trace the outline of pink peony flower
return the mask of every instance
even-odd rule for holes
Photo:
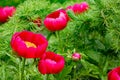
[[[65,28],[69,19],[69,18],[65,10],[61,9],[59,10],[58,10],[54,12],[50,13],[52,14],[47,15],[44,21],[44,24],[48,30],[52,31],[56,31],[61,30]]]
[[[88,4],[85,2],[83,2],[79,4],[75,4],[74,3],[73,8],[74,13],[78,13],[79,14],[85,12],[88,8]]]
[[[7,7],[2,7],[4,8],[0,7],[0,22],[3,23],[7,21],[9,17],[10,17],[15,13],[16,9],[16,8],[12,6],[13,7],[11,7],[5,6]]]
[[[66,9],[66,10],[70,10],[69,9],[73,11],[75,14],[79,14],[85,12],[87,9],[88,11],[89,5],[86,3],[88,2],[83,2],[79,3],[81,4],[77,3],[72,6],[68,6]]]
[[[72,59],[75,61],[77,61],[81,59],[81,55],[78,53],[73,53],[72,55]]]
[[[64,67],[65,62],[63,57],[58,54],[56,54],[53,52],[48,51],[48,52],[45,53],[45,54],[39,62],[38,67],[38,71],[39,69],[40,73],[45,74],[56,74],[62,71]]]
[[[108,80],[120,80],[120,66],[118,67],[117,67],[111,70],[108,74]]]
[[[2,7],[0,7],[0,23],[6,22],[7,21],[7,17],[5,13],[4,12]]]
[[[45,52],[48,45],[48,42],[45,37],[40,34],[38,34],[28,31],[23,31],[21,32],[16,32],[12,37],[11,42],[11,46],[13,50],[14,51],[18,54],[16,55],[26,58],[40,58],[44,53]]]
[[[12,6],[13,7],[9,7],[7,6],[3,8],[3,10],[8,16],[12,16],[16,10],[16,8]]]

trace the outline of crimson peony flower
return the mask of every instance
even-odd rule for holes
[[[72,6],[69,6],[65,9],[68,10],[72,10],[75,14],[79,14],[85,12],[89,7],[89,5],[85,2],[83,2],[79,3],[81,4],[77,3]]]
[[[38,24],[38,27],[40,27],[42,23],[42,21],[40,17],[36,18],[38,19],[33,20],[33,24],[34,22],[37,26]]]
[[[108,74],[108,80],[120,80],[120,66],[118,67],[117,67],[111,70]]]
[[[77,14],[85,12],[88,8],[88,4],[85,2],[83,2],[79,4],[75,4],[74,3],[73,8],[74,13],[79,13]]]
[[[38,66],[38,70],[43,74],[56,74],[60,72],[61,72],[64,67],[65,62],[63,57],[58,54],[56,54],[53,52],[48,51],[48,53],[47,51],[41,60],[40,59]]]
[[[72,55],[72,59],[75,61],[77,61],[81,59],[81,55],[78,53],[73,53]]]
[[[14,51],[17,52],[18,56],[20,56],[26,58],[40,58],[44,53],[45,52],[48,45],[48,42],[45,37],[40,34],[38,34],[28,31],[23,31],[21,32],[16,32],[12,37],[11,42],[11,46]]]
[[[48,30],[52,31],[56,31],[61,30],[65,28],[69,19],[69,18],[65,10],[61,9],[59,10],[58,10],[54,12],[50,13],[52,14],[47,15],[44,21],[44,24]]]
[[[12,16],[16,10],[16,8],[12,6],[13,7],[11,7],[5,6],[7,7],[2,7],[4,8],[0,7],[0,22],[2,23],[6,22],[8,18]]]

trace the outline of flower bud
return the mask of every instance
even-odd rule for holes
[[[39,27],[40,27],[42,23],[42,19],[39,17],[37,18],[34,20],[33,19],[33,23],[37,25]]]
[[[77,61],[81,59],[81,55],[78,53],[73,53],[72,55],[72,59],[75,61]]]

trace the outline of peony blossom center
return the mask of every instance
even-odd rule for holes
[[[55,61],[50,59],[46,59],[45,61],[51,64],[56,64],[56,62]]]
[[[37,47],[34,43],[27,41],[25,41],[25,43],[28,48],[31,47],[36,48]]]

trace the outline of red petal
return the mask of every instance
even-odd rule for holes
[[[19,36],[20,36],[22,40],[32,42],[33,40],[33,36],[36,35],[32,32],[28,31],[22,31]]]
[[[41,58],[44,53],[45,53],[47,46],[47,44],[43,44],[45,45],[38,46],[37,49],[36,53],[36,57]]]
[[[39,45],[41,45],[45,43],[47,44],[48,42],[45,37],[44,37],[40,34],[35,34],[33,38],[32,42],[38,46]]]
[[[24,57],[25,55],[26,50],[26,46],[22,40],[18,37],[17,37],[14,42],[13,44],[14,44],[13,48],[18,54],[20,56]]]
[[[9,7],[7,6],[3,8],[3,10],[6,14],[8,16],[12,16],[16,10],[15,7],[11,6],[13,7]]]
[[[120,80],[120,77],[117,72],[113,71],[112,72],[108,74],[108,80]]]
[[[40,60],[38,66],[38,71],[39,69],[40,73],[45,74],[47,73],[46,65],[44,61],[45,60]]]
[[[26,58],[39,58],[35,56],[36,52],[36,48],[30,47],[26,49],[25,59]]]
[[[120,67],[117,67],[113,69],[108,73],[108,80],[120,80]]]

